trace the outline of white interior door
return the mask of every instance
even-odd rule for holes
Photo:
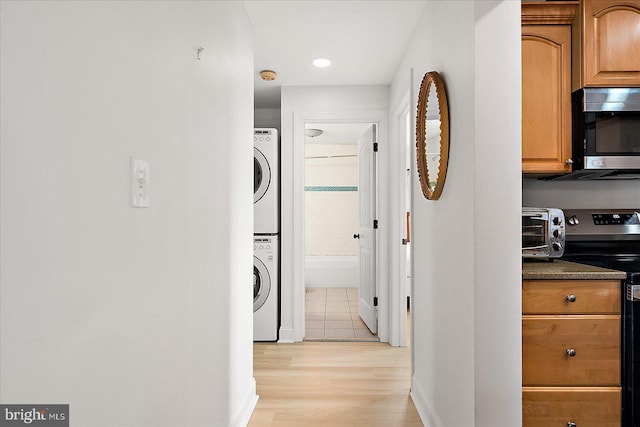
[[[359,212],[359,231],[358,235],[359,241],[359,314],[372,333],[377,333],[377,303],[376,280],[376,238],[374,224],[376,220],[376,156],[374,152],[374,144],[377,144],[377,124],[372,124],[364,134],[358,138],[358,160],[359,178],[358,182]]]

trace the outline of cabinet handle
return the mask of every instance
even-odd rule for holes
[[[572,348],[566,350],[566,353],[568,357],[572,357],[576,356],[576,350]]]
[[[572,159],[570,158],[568,159],[564,162],[568,165],[572,165],[574,163]]]
[[[575,302],[576,300],[576,296],[572,294],[566,296],[566,300],[571,303]]]
[[[568,423],[567,421],[567,427],[577,427],[576,423],[574,422],[569,421]]]

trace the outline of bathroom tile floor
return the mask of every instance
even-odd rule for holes
[[[370,332],[366,325],[360,318],[358,312],[358,288],[306,288],[305,301],[305,326],[306,330],[305,341],[379,341],[378,337]]]

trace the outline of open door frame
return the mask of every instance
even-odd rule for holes
[[[291,331],[281,331],[281,342],[299,342],[303,340],[305,333],[305,242],[304,234],[305,226],[303,213],[305,209],[304,179],[304,131],[306,123],[378,123],[379,148],[378,193],[379,206],[388,206],[389,195],[388,188],[388,162],[385,158],[389,152],[388,110],[344,110],[335,112],[317,111],[294,112],[293,123],[293,211],[299,213],[293,217],[293,232],[291,236],[282,235],[283,247],[288,243],[283,240],[291,239],[291,253],[293,267],[292,280],[293,325]],[[390,303],[388,281],[388,236],[389,222],[388,209],[383,208],[378,211],[379,226],[376,244],[377,257],[376,270],[379,300],[378,313],[378,335],[381,342],[389,342],[389,307]],[[288,290],[283,288],[283,298]]]
[[[391,133],[393,142],[389,157],[390,171],[389,176],[390,196],[388,203],[390,211],[389,216],[393,225],[389,231],[389,259],[390,263],[389,282],[390,307],[389,312],[390,319],[389,343],[394,346],[407,346],[406,285],[407,270],[406,263],[406,246],[402,245],[402,239],[406,238],[406,209],[407,203],[405,191],[406,177],[406,163],[407,149],[411,149],[406,144],[407,138],[413,141],[414,120],[410,103],[410,94],[406,93],[392,114],[392,126]],[[411,150],[409,154],[412,160],[411,167],[411,176],[413,181],[414,172],[415,156]]]

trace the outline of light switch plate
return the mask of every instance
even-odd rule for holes
[[[149,162],[131,157],[131,184],[132,206],[135,207],[145,208],[149,207]]]

